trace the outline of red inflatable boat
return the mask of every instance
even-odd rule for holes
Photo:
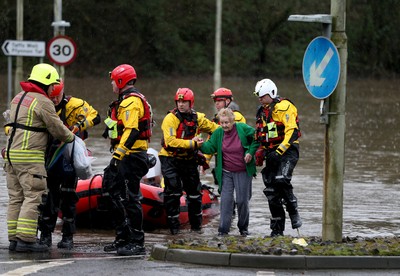
[[[87,180],[79,180],[78,182],[76,191],[79,198],[76,208],[77,208],[77,223],[90,220],[90,225],[98,225],[103,223],[107,223],[107,212],[109,213],[110,198],[107,196],[103,196],[102,189],[102,175],[98,174]],[[141,184],[141,190],[143,197],[142,204],[144,224],[150,227],[167,227],[166,214],[163,201],[163,188],[142,183]],[[213,192],[213,188],[203,185],[202,190],[203,194],[202,201],[203,216],[204,218],[216,216],[219,213],[218,198]],[[180,224],[185,224],[189,222],[186,198],[185,194],[181,197]]]

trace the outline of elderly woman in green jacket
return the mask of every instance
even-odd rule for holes
[[[259,144],[254,138],[255,129],[245,123],[235,122],[235,117],[233,111],[229,108],[223,108],[218,113],[219,122],[221,127],[214,131],[209,140],[201,144],[200,150],[206,154],[216,154],[217,159],[215,171],[219,186],[219,190],[221,194],[220,205],[220,222],[218,232],[218,236],[223,236],[228,234],[230,230],[234,208],[234,191],[235,193],[236,201],[238,212],[238,225],[239,231],[242,236],[246,236],[250,233],[248,232],[249,216],[249,201],[251,197],[252,187],[252,178],[256,173],[256,168],[254,156]]]

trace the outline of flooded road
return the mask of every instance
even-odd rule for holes
[[[400,151],[400,133],[397,128],[400,121],[400,102],[398,94],[399,81],[386,81],[359,80],[349,81],[347,89],[346,139],[343,220],[343,236],[400,236],[400,175],[399,171]],[[294,173],[293,184],[303,222],[300,233],[305,236],[322,236],[323,171],[325,126],[319,123],[319,101],[311,96],[306,90],[301,80],[274,80],[278,87],[279,94],[292,100],[298,108],[302,134],[300,142],[300,159]],[[153,107],[157,124],[151,143],[151,147],[160,150],[160,126],[166,111],[174,107],[173,98],[178,87],[191,87],[195,93],[195,109],[205,113],[210,119],[213,114],[213,104],[209,96],[212,92],[212,79],[172,79],[168,80],[138,80],[137,86],[146,96]],[[96,108],[104,119],[108,105],[114,99],[109,81],[106,77],[102,79],[66,79],[66,93],[85,99]],[[250,223],[249,230],[252,236],[262,236],[269,235],[269,211],[266,199],[262,192],[263,185],[260,173],[253,183],[253,194],[250,207]],[[252,94],[256,80],[228,79],[223,82],[224,86],[232,89],[234,95],[250,125],[254,126],[254,119],[258,101]],[[101,173],[110,160],[109,146],[107,141],[101,137],[104,125],[94,127],[86,144],[96,159],[93,163],[93,173]],[[113,240],[114,234],[112,230],[108,231],[89,229],[78,229],[74,252],[78,253],[92,247],[99,248],[104,240]],[[5,249],[8,245],[6,226],[7,191],[4,172],[0,172],[0,247]],[[166,229],[160,229],[146,233],[146,245],[164,241],[170,237]],[[0,110],[4,111],[7,107],[5,77],[1,76]],[[218,216],[205,225],[205,235],[215,236],[217,234]],[[202,177],[202,182],[213,186],[210,171]],[[285,235],[297,236],[297,232],[291,229],[287,219]],[[1,132],[0,139],[1,148],[5,146],[5,136]],[[238,235],[235,219],[232,233]],[[59,229],[53,240],[58,241]]]

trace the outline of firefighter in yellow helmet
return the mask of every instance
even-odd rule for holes
[[[47,181],[48,191],[49,189],[48,199],[43,209],[43,214],[39,217],[40,242],[50,247],[52,243],[52,237],[56,224],[59,210],[61,210],[63,223],[62,228],[62,240],[58,243],[56,247],[70,249],[73,247],[73,235],[76,231],[75,221],[76,211],[76,205],[78,198],[75,191],[78,179],[70,161],[62,156],[50,167],[48,163],[47,170],[48,176]],[[84,140],[88,137],[87,129],[100,123],[100,117],[97,111],[85,101],[81,99],[64,94],[64,83],[61,79],[60,84],[55,85],[53,90],[49,96],[55,106],[58,115],[65,125]],[[60,145],[60,141],[52,138],[49,142],[49,148],[46,160],[50,161]]]
[[[8,237],[10,242],[9,250],[20,252],[32,251],[37,252],[47,251],[48,247],[37,242],[37,224],[40,206],[45,195],[47,186],[46,182],[45,153],[49,134],[63,142],[70,142],[74,141],[74,135],[62,122],[54,109],[54,105],[49,97],[55,84],[59,84],[59,74],[53,66],[43,63],[33,66],[29,79],[20,83],[23,91],[17,94],[12,100],[10,106],[10,130],[5,154],[6,158],[5,167],[9,199],[7,215]]]
[[[201,186],[198,168],[199,163],[197,158],[198,154],[198,149],[202,143],[193,141],[193,138],[202,132],[211,133],[220,126],[206,118],[204,113],[197,112],[193,109],[194,103],[194,94],[192,90],[188,88],[179,88],[176,93],[175,98],[175,103],[176,107],[167,114],[164,119],[161,126],[162,132],[162,148],[159,153],[159,157],[165,186],[164,191],[164,202],[167,214],[167,220],[171,234],[175,235],[179,232],[180,224],[179,218],[180,212],[180,198],[184,190],[187,196],[189,221],[193,231],[200,231],[202,226],[202,199]]]
[[[104,187],[108,191],[119,212],[123,217],[119,218],[118,225],[116,229],[116,237],[114,242],[104,247],[104,252],[117,251],[117,255],[141,255],[145,253],[143,223],[143,217],[141,201],[140,180],[149,171],[150,163],[147,153],[148,143],[152,133],[152,127],[153,123],[151,107],[145,97],[134,85],[136,81],[137,77],[135,69],[130,64],[123,64],[116,67],[110,74],[113,91],[119,98],[111,104],[108,113],[108,117],[105,121],[107,127],[104,136],[110,138],[111,145],[113,154],[109,166],[105,169],[104,178],[109,179],[110,174],[112,177],[111,181],[103,181]]]

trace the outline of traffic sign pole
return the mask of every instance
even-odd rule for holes
[[[303,15],[291,15],[288,20],[292,21],[315,22],[322,23],[325,28],[325,35],[332,32],[332,39],[339,54],[340,65],[341,63],[339,78],[335,92],[330,96],[322,99],[320,108],[321,114],[326,117],[325,124],[325,140],[324,175],[323,210],[322,239],[326,241],[334,241],[338,242],[342,240],[343,214],[343,187],[345,163],[345,130],[346,126],[345,121],[346,85],[347,79],[347,37],[345,31],[346,0],[331,0],[331,15]],[[331,24],[331,28],[326,28],[327,23]],[[329,121],[327,115],[331,115]]]
[[[347,37],[345,31],[345,24],[346,4],[346,0],[331,0],[331,11],[332,15],[335,19],[332,28],[332,40],[335,44],[338,50],[341,64],[339,81],[336,90],[329,98],[329,123],[326,127],[325,134],[325,150],[324,181],[323,219],[322,232],[322,236],[323,240],[342,241],[343,219],[343,187],[345,167],[345,132],[346,126],[345,117],[346,109],[345,102],[346,104],[347,60]]]

